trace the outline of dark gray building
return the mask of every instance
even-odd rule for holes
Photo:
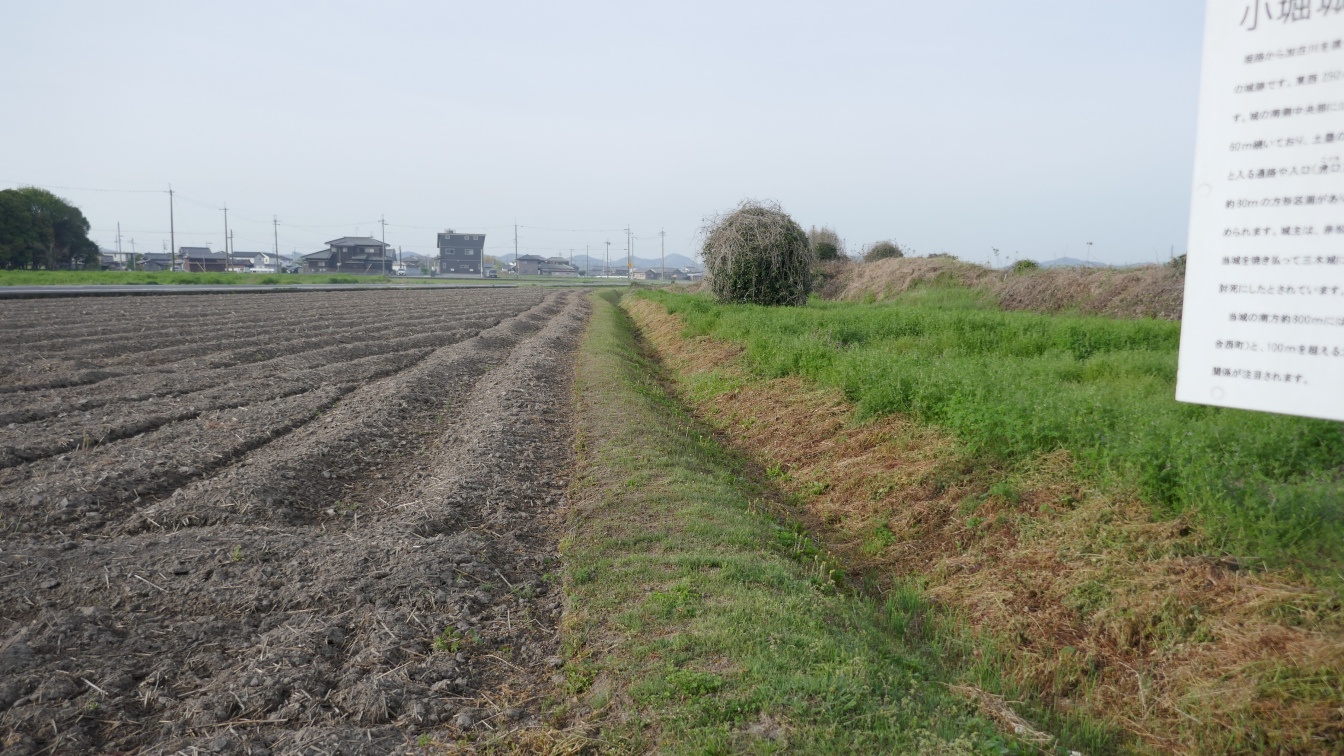
[[[439,251],[439,272],[449,274],[465,274],[482,275],[485,236],[481,234],[461,234],[449,229],[437,235],[437,244]]]

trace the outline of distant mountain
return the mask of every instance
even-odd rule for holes
[[[1041,267],[1046,268],[1069,267],[1082,267],[1103,268],[1112,267],[1107,264],[1095,261],[1090,262],[1070,257],[1062,257],[1040,263]]]

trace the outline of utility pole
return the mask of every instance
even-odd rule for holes
[[[116,239],[118,262],[121,262],[122,250],[121,237],[120,224],[118,220],[117,225],[117,234]]]
[[[518,266],[518,226],[515,222],[514,226],[515,260],[515,274],[516,276],[520,274],[520,270]]]
[[[665,252],[665,229],[660,231],[660,278],[666,277]]]
[[[627,278],[628,282],[633,281],[633,265],[632,258],[633,254],[632,243],[632,232],[629,226],[625,229],[627,236]]]
[[[604,257],[604,262],[603,277],[609,277],[610,273],[609,265],[609,255],[611,242],[608,239],[605,243],[606,247]]]
[[[170,199],[170,271],[175,271],[176,265],[175,225],[174,214],[174,192],[170,184],[170,188],[168,191]]]
[[[278,217],[273,215],[273,227],[274,249],[274,255],[276,271],[278,274],[282,268],[279,261],[278,242]]]
[[[382,269],[383,275],[387,275],[387,268],[386,263],[387,253],[387,249],[385,241],[385,227],[386,225],[384,216],[380,216],[381,232],[380,241],[382,244],[381,251]]]
[[[225,203],[222,209],[224,218],[224,250],[226,258],[226,271],[231,269],[231,257],[229,243],[230,235],[227,218],[227,204]]]
[[[227,254],[228,264],[231,269],[231,254],[235,249],[233,240],[234,236],[232,231],[230,231],[228,241],[228,252]]]
[[[591,263],[590,244],[585,244],[585,270],[584,272],[586,276],[591,274]]]
[[[1087,244],[1087,267],[1090,267],[1090,253],[1092,246],[1093,242],[1089,241]]]

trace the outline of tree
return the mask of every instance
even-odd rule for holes
[[[822,261],[831,260],[847,260],[843,242],[834,229],[824,226],[819,229],[814,226],[809,229],[807,236],[817,258]]]
[[[893,258],[904,258],[904,253],[898,245],[891,241],[880,241],[870,246],[865,252],[863,258],[864,262],[874,262],[878,260]]]
[[[32,187],[0,191],[0,265],[7,269],[28,268],[58,269],[79,266],[98,266],[100,250],[87,236],[91,226],[80,210],[48,191]]]

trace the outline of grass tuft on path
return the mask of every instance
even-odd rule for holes
[[[951,689],[936,653],[927,606],[914,594],[899,592],[883,603],[846,592],[834,562],[802,528],[779,517],[778,494],[724,448],[668,394],[657,367],[637,346],[634,328],[612,294],[595,297],[594,316],[580,353],[576,379],[579,472],[571,492],[570,532],[562,544],[567,573],[561,703],[553,712],[555,726],[600,728],[596,741],[609,752],[725,753],[729,752],[1010,754],[1051,752],[1003,734],[972,699]],[[1088,743],[1090,754],[1109,750],[1100,735]]]

